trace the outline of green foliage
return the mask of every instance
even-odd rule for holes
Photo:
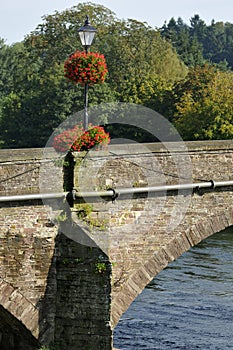
[[[185,24],[181,18],[178,18],[177,22],[173,17],[166,25],[166,22],[160,31],[162,36],[172,43],[172,44],[186,65],[190,66],[201,65],[206,62],[216,63],[221,68],[226,70],[227,66],[233,68],[233,24],[229,23],[218,22],[212,21],[211,25],[206,25],[199,15],[195,14],[190,20],[190,25]]]
[[[111,140],[115,138],[126,139],[133,140],[140,143],[147,142],[157,142],[158,140],[153,134],[141,128],[131,125],[124,124],[118,123],[112,123],[105,126],[105,129],[110,135]]]
[[[56,346],[49,347],[45,346],[40,347],[38,350],[58,350],[60,349]]]
[[[63,211],[56,217],[56,221],[59,222],[65,222],[67,219],[67,213],[64,211]]]
[[[77,215],[77,216],[79,219],[83,219],[89,217],[93,210],[93,209],[92,205],[91,205],[87,203],[79,203],[81,204],[76,204],[75,207]]]
[[[176,49],[181,58],[185,64],[189,66],[193,66],[204,63],[203,50],[202,44],[198,38],[203,35],[205,29],[205,25],[203,21],[201,21],[198,15],[195,15],[194,18],[191,18],[191,27],[184,23],[180,17],[176,22],[174,18],[172,18],[167,25],[166,23],[161,29],[161,35],[169,41]]]
[[[174,107],[174,115],[173,122],[183,138],[186,140],[221,139],[233,139],[233,72],[223,72],[213,66],[205,65],[191,69],[186,79],[178,84],[174,90],[173,97]]]
[[[211,25],[206,25],[199,15],[194,15],[190,21],[190,25],[185,24],[180,17],[177,21],[173,18],[159,30],[151,28],[148,24],[133,20],[119,20],[112,11],[101,5],[89,3],[83,3],[62,12],[57,12],[43,17],[43,22],[20,43],[9,46],[0,38],[0,148],[43,147],[54,129],[72,114],[83,109],[84,89],[80,84],[72,84],[64,78],[64,62],[71,53],[82,49],[77,30],[83,23],[87,13],[92,25],[98,29],[92,48],[92,52],[98,52],[105,55],[109,73],[105,83],[89,86],[89,106],[115,101],[141,104],[154,110],[169,118],[186,138],[232,138],[232,121],[230,117],[231,91],[231,75],[229,71],[233,66],[233,24],[212,21]],[[140,142],[157,140],[139,130],[127,130],[127,136]],[[222,73],[206,69],[202,75],[191,69],[206,63],[215,63]],[[198,130],[193,131],[193,120],[198,121]],[[125,132],[120,126],[118,136]],[[110,124],[109,132],[115,132]],[[224,105],[224,95],[227,99]],[[221,78],[224,83],[220,83]]]
[[[113,35],[110,42],[111,50],[105,54],[108,63],[109,73],[109,80],[117,93],[119,101],[124,102],[128,102],[148,105],[151,98],[156,99],[164,88],[169,86],[176,80],[184,77],[186,73],[186,69],[184,65],[173,51],[171,45],[162,39],[158,31],[154,30],[145,24],[134,20],[130,20],[116,23],[113,28]]]
[[[173,50],[171,44],[162,39],[158,31],[151,28],[146,24],[132,20],[124,21],[117,19],[113,12],[101,5],[87,3],[75,6],[68,10],[43,17],[43,22],[21,43],[10,46],[5,45],[3,40],[0,44],[0,138],[5,148],[30,147],[40,147],[44,146],[48,138],[56,127],[70,115],[83,109],[83,86],[69,83],[64,77],[64,62],[71,53],[77,50],[82,50],[81,44],[77,34],[77,29],[83,24],[86,14],[88,14],[92,25],[99,30],[92,46],[92,51],[103,53],[106,57],[109,73],[107,81],[103,84],[89,87],[89,105],[96,105],[102,102],[118,101],[140,103],[155,109],[160,105],[164,95],[164,91],[171,89],[173,82],[184,77],[187,72],[184,65]]]
[[[88,225],[90,229],[96,228],[102,231],[106,230],[106,226],[107,222],[106,220],[97,218],[92,216],[93,210],[93,206],[87,203],[75,203],[74,206],[78,219],[83,221]]]
[[[102,274],[106,272],[107,268],[107,266],[105,262],[98,262],[96,263],[95,264],[95,272],[98,273]]]

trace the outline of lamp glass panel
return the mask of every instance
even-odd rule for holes
[[[81,42],[83,46],[91,46],[93,40],[95,35],[95,32],[94,31],[90,32],[84,31],[80,31],[79,34]]]

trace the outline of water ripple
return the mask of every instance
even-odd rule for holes
[[[184,350],[233,350],[233,270],[232,266],[233,246],[233,227],[207,239],[181,256],[178,260],[172,263],[154,279],[136,300],[132,304],[128,311],[124,314],[115,330],[114,337],[114,346],[122,350],[150,350],[171,350],[175,349]]]

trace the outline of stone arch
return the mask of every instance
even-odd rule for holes
[[[166,246],[162,246],[151,258],[144,262],[142,266],[133,274],[129,278],[125,284],[123,285],[121,290],[115,297],[112,304],[112,327],[114,328],[122,315],[128,308],[133,301],[143,290],[150,281],[171,262],[178,258],[185,252],[205,239],[216,233],[221,231],[233,225],[233,206],[216,215],[213,215],[204,219],[205,220],[199,221],[186,230],[180,231],[179,227],[176,229],[177,233],[174,237],[174,234]]]
[[[15,288],[13,286],[2,279],[0,279],[0,306],[9,313],[9,315],[20,323],[22,327],[24,327],[31,333],[34,338],[37,338],[39,333],[39,325],[38,318],[39,320],[38,309],[28,300]]]
[[[18,320],[9,312],[2,306],[0,306],[0,349],[3,350],[32,350],[37,349],[39,345],[37,340],[33,336],[29,330]]]

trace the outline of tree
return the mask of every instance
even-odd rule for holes
[[[150,98],[155,96],[159,86],[165,85],[165,81],[169,86],[175,81],[185,76],[186,72],[186,68],[183,63],[179,59],[172,49],[171,45],[161,38],[159,32],[151,28],[144,23],[133,20],[128,20],[115,25],[114,31],[120,33],[120,35],[115,35],[114,41],[112,41],[111,51],[107,55],[107,60],[109,63],[109,77],[111,84],[118,94],[120,101],[147,104]]]
[[[47,139],[55,128],[70,115],[83,109],[83,87],[66,81],[63,72],[64,61],[73,51],[82,49],[77,33],[78,28],[83,25],[86,14],[88,14],[92,25],[98,29],[98,34],[93,42],[92,50],[105,54],[109,71],[108,78],[104,84],[91,86],[89,90],[89,105],[115,101],[140,103],[156,108],[166,89],[170,89],[174,82],[184,77],[187,72],[186,68],[172,48],[171,44],[162,39],[159,32],[145,24],[134,20],[122,21],[117,19],[112,11],[100,5],[88,3],[89,4],[80,4],[68,10],[43,17],[43,23],[38,25],[35,31],[30,34],[20,46],[21,53],[15,59],[14,52],[18,47],[11,48],[5,47],[2,56],[3,61],[5,52],[9,52],[9,65],[16,68],[9,74],[7,82],[4,86],[4,97],[0,103],[2,104],[0,124],[1,133],[0,137],[4,142],[4,147],[40,147],[45,145]],[[3,73],[7,75],[7,67],[4,67]],[[17,110],[15,106],[17,100]],[[15,67],[13,64],[16,59]]]
[[[6,45],[3,39],[0,39],[0,99],[5,96],[11,92],[15,90],[15,86],[16,86],[15,82],[21,80],[22,69],[24,62],[25,52],[24,47],[22,43],[17,43],[11,46]]]
[[[73,29],[71,32],[71,37],[65,34],[69,31],[63,23],[55,20],[60,16],[56,13],[54,17],[49,15],[45,25],[41,26],[26,39],[21,45],[22,53],[16,56],[14,48],[5,46],[2,56],[2,60],[5,61],[5,56],[9,51],[8,66],[13,68],[9,73],[4,65],[3,70],[2,79],[6,75],[9,77],[7,82],[0,78],[0,82],[4,87],[4,97],[0,103],[1,108],[0,127],[1,133],[0,138],[3,142],[3,147],[40,147],[45,145],[49,136],[57,126],[71,114],[83,109],[83,87],[69,83],[64,77],[64,60],[67,56],[66,48],[69,42],[75,44],[73,39],[74,33]],[[108,84],[104,84],[100,87],[89,87],[89,99],[90,103],[100,103],[100,101],[111,101],[115,100],[115,95]],[[14,107],[17,99],[17,109]],[[41,34],[37,33],[40,29]]]
[[[205,37],[205,26],[204,22],[200,19],[198,15],[195,15],[191,20],[191,27],[185,24],[181,18],[179,17],[177,21],[172,17],[168,24],[163,26],[160,31],[162,36],[171,43],[184,63],[188,66],[192,66],[199,65],[204,63],[203,50],[202,44],[199,37]]]
[[[230,23],[216,22],[212,20],[211,25],[207,26],[197,13],[190,20],[190,26],[184,23],[180,17],[177,21],[173,18],[166,25],[166,22],[160,30],[162,36],[171,43],[185,64],[192,67],[196,65],[201,65],[207,62],[218,65],[219,68],[223,70],[229,69],[233,69],[233,24]]]
[[[190,70],[185,80],[177,85],[174,91],[174,100],[175,108],[173,121],[175,126],[185,140],[221,139],[232,139],[233,135],[233,72],[223,72],[213,66],[205,65],[201,67],[196,67]]]
[[[204,42],[203,41],[206,37],[206,31],[207,27],[205,23],[200,17],[198,14],[195,14],[190,20],[190,26],[191,24],[190,32],[192,36],[196,36],[200,42]]]

